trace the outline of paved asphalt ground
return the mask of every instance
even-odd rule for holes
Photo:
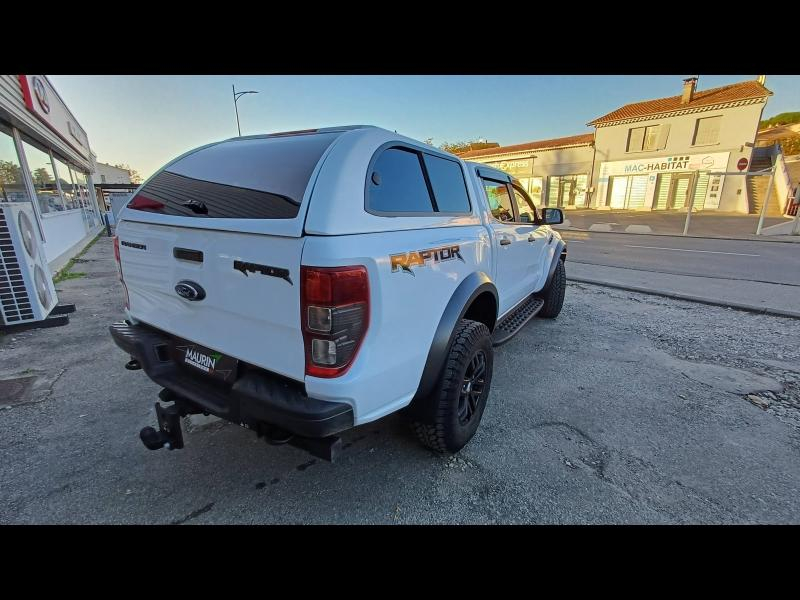
[[[701,297],[710,301],[725,302],[800,314],[800,244],[787,243],[607,233],[560,230],[561,235],[568,241],[568,253],[573,275],[582,278]]]
[[[79,306],[68,327],[0,337],[0,377],[28,377],[29,388],[0,398],[0,523],[800,523],[800,321],[731,310],[583,284],[569,284],[564,312],[554,321],[535,319],[497,353],[490,400],[479,433],[456,459],[435,455],[420,447],[397,415],[346,433],[341,461],[330,465],[291,447],[270,447],[246,430],[221,422],[188,434],[184,451],[147,451],[137,438],[140,427],[154,424],[153,404],[158,390],[142,373],[124,370],[125,355],[113,345],[106,327],[123,316],[110,239],[102,237],[73,269],[88,275],[58,284],[60,299]]]

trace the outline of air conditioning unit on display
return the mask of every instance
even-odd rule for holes
[[[62,314],[72,310],[59,304],[45,254],[43,242],[37,227],[32,205],[27,202],[13,203],[0,203],[0,329],[25,329],[37,327],[48,327],[67,324],[68,318]]]

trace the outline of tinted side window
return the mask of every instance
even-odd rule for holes
[[[433,212],[433,207],[427,185],[425,181],[419,156],[416,152],[399,148],[390,148],[382,152],[374,164],[368,180],[368,207],[372,210],[382,212]]]
[[[464,177],[460,165],[456,162],[424,153],[423,155],[436,202],[438,211],[466,213],[470,211],[470,207]]]

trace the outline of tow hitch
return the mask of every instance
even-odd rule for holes
[[[152,427],[144,427],[140,432],[140,439],[149,450],[156,450],[163,447],[169,450],[182,449],[184,445],[180,418],[189,414],[196,414],[200,412],[187,406],[167,390],[163,390],[159,395],[160,399],[166,402],[173,402],[173,404],[166,407],[159,402],[154,403],[159,427],[158,432]]]

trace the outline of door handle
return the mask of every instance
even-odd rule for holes
[[[535,236],[531,235],[530,234],[527,240],[529,242],[535,242],[536,240]]]
[[[500,243],[501,246],[509,245],[511,244],[511,240],[507,238],[501,238]]]

